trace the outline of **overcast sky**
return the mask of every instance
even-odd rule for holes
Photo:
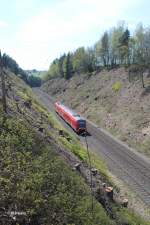
[[[65,52],[74,50],[78,47],[83,46],[87,47],[93,45],[100,37],[103,31],[116,25],[119,20],[124,20],[128,23],[129,29],[134,29],[139,22],[143,22],[144,27],[150,25],[150,15],[149,17],[150,4],[150,0],[72,0],[0,0],[0,48],[16,60],[23,69],[47,69],[54,58],[58,57]]]

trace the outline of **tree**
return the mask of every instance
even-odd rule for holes
[[[129,64],[129,43],[130,33],[128,29],[126,29],[123,33],[119,40],[119,46],[120,52],[121,64]]]
[[[120,42],[120,40],[124,33],[125,29],[125,25],[124,21],[122,21],[118,23],[117,27],[113,28],[110,35],[111,35],[110,45],[111,47],[111,65],[112,67],[122,64],[121,48],[119,47],[121,47]]]
[[[19,66],[16,61],[6,54],[4,52],[3,57],[3,64],[5,68],[9,68],[10,71],[19,76],[27,83],[27,80],[28,76],[26,72],[21,68]]]
[[[41,85],[41,78],[34,75],[29,75],[28,78],[28,84],[32,87],[40,87]]]
[[[109,62],[109,39],[108,34],[109,33],[105,32],[102,37],[101,40],[100,57],[101,56],[103,63],[104,67],[108,66]]]
[[[87,53],[84,48],[85,47],[82,47],[78,48],[75,52],[73,56],[73,70],[78,73],[87,72],[88,72],[88,57]]]
[[[50,79],[59,75],[59,64],[58,66],[59,62],[59,59],[55,59],[51,64],[49,69],[46,75],[46,79]]]
[[[87,56],[87,60],[88,72],[92,72],[96,70],[96,64],[97,60],[96,62],[96,56],[94,48],[88,48],[86,51]]]
[[[64,60],[66,56],[66,54],[65,54],[59,58],[58,67],[59,73],[61,77],[64,77],[63,64]]]
[[[64,57],[63,64],[63,71],[64,77],[65,79],[69,79],[71,77],[72,71],[72,65],[70,53],[69,52],[65,58]]]
[[[144,54],[144,29],[142,24],[138,24],[135,32],[135,55],[136,63],[140,64],[140,65],[145,63]]]
[[[3,58],[1,54],[1,50],[0,53],[0,74],[1,78],[2,92],[2,100],[3,110],[6,114],[7,113],[7,109],[6,98],[6,93],[5,82],[4,67],[3,62]]]

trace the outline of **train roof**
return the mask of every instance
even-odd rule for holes
[[[74,111],[70,109],[61,103],[60,102],[56,102],[60,105],[61,105],[61,106],[64,110],[65,111],[72,115],[74,117],[78,120],[86,120]]]

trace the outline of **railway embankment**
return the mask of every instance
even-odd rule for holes
[[[52,96],[57,100],[61,100],[68,106],[75,110],[79,113],[87,118],[98,126],[107,130],[113,135],[122,141],[148,157],[150,157],[150,103],[149,99],[150,95],[150,79],[148,74],[144,74],[145,88],[142,88],[141,81],[135,79],[135,80],[129,83],[128,77],[128,73],[123,68],[107,71],[105,70],[98,73],[82,74],[74,75],[71,79],[67,80],[60,78],[52,79],[43,84],[43,90]]]
[[[150,173],[150,164],[149,159],[138,153],[123,143],[117,140],[111,135],[106,132],[89,121],[88,120],[87,127],[88,131],[90,134],[87,138],[88,145],[91,151],[95,153],[96,155],[101,157],[106,162],[110,172],[111,172],[111,176],[116,177],[114,183],[118,182],[118,187],[120,187],[122,191],[121,191],[123,196],[130,199],[129,203],[129,207],[133,208],[142,214],[149,214],[148,209],[149,209],[150,201],[149,197],[150,195],[149,191],[150,179],[149,175]],[[47,108],[50,112],[54,112],[54,99],[47,94],[40,90],[36,88],[35,92],[39,99]],[[75,135],[73,130],[58,116],[58,118],[65,128],[66,127],[69,131]],[[83,145],[85,145],[85,141],[84,137],[80,136],[80,140]],[[99,165],[100,170],[103,168]],[[93,161],[97,158],[94,158]]]
[[[102,169],[98,170],[91,168],[94,198],[91,194],[91,179],[86,150],[79,144],[79,140],[67,132],[57,120],[52,113],[47,111],[47,106],[51,108],[52,104],[49,99],[43,100],[43,103],[47,101],[48,105],[43,106],[27,85],[13,74],[8,74],[6,82],[6,87],[8,86],[6,101],[7,113],[3,112],[2,107],[0,107],[0,138],[1,168],[0,174],[1,190],[1,199],[0,222],[3,224],[12,224],[16,223],[21,224],[25,223],[36,224],[41,223],[54,224],[71,223],[95,225],[102,224],[107,225],[118,224],[137,224],[150,225],[145,221],[126,208],[126,202],[118,203],[115,199],[117,193],[114,187],[114,199],[112,189],[105,173],[101,173]],[[102,167],[99,159],[98,164]],[[7,85],[11,83],[11,88]],[[0,91],[0,98],[2,93]]]

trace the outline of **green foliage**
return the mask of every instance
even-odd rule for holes
[[[21,69],[15,60],[8,55],[4,53],[2,57],[3,61],[3,66],[10,69],[10,71],[17,75],[21,76],[21,77],[27,84],[27,80],[28,76],[26,72],[22,69]]]
[[[16,61],[6,54],[4,53],[2,57],[2,63],[3,67],[7,68],[12,72],[18,76],[20,76],[26,83],[32,87],[37,87],[41,86],[41,78],[34,75],[33,74],[29,75],[28,72],[27,72],[20,68]]]
[[[59,60],[57,59],[55,59],[50,66],[50,67],[48,71],[44,76],[44,80],[51,79],[55,77],[57,77],[61,74],[60,73],[62,73],[62,71],[60,72],[60,67]]]
[[[112,85],[112,89],[116,92],[120,91],[120,90],[122,87],[121,81],[120,83],[119,81],[117,82]]]
[[[1,157],[0,172],[0,182],[1,190],[0,195],[1,201],[0,206],[5,208],[9,211],[10,210],[25,211],[34,223],[35,218],[38,218],[38,221],[42,221],[42,224],[75,224],[92,225],[101,224],[107,225],[112,224],[110,220],[106,215],[102,207],[95,201],[94,206],[94,218],[92,217],[91,208],[91,201],[88,188],[82,179],[78,176],[58,157],[54,151],[54,147],[50,144],[47,146],[40,141],[29,125],[22,120],[17,120],[17,118],[8,118],[0,117],[0,125],[1,129],[0,138],[0,153]]]
[[[143,220],[140,216],[136,215],[135,212],[134,212],[131,210],[123,208],[124,209],[119,210],[117,216],[117,224],[120,225],[124,224],[139,225],[150,225],[150,224],[147,220],[147,222]]]
[[[107,32],[105,32],[101,39],[96,45],[96,51],[97,57],[100,57],[104,66],[104,67],[108,66],[109,56],[109,37]]]
[[[65,79],[69,79],[74,73],[89,72],[93,72],[93,71],[95,67],[95,57],[93,49],[89,49],[85,50],[82,46],[81,48],[79,48],[73,53],[71,53],[65,54],[58,59],[55,59],[51,65],[47,73],[48,74],[45,74],[44,80],[47,80],[56,77],[64,77]]]
[[[84,47],[79,47],[81,48],[78,48],[75,52],[73,56],[73,70],[79,73],[86,72],[88,71],[88,56],[86,50],[85,51]]]
[[[84,47],[77,48],[75,52],[71,53],[70,56],[69,63],[67,61],[67,54],[65,54],[58,59],[55,59],[46,75],[45,80],[50,79],[57,76],[64,77],[67,79],[74,75],[76,73],[86,73],[95,71],[99,71],[104,68],[112,69],[121,66],[127,68],[131,65],[135,64],[142,65],[144,69],[150,69],[150,28],[144,28],[142,24],[138,25],[134,33],[134,35],[130,36],[130,31],[124,21],[120,21],[117,25],[109,30],[104,32],[101,37],[99,41],[94,44],[95,45],[90,48],[85,49]],[[71,73],[67,72],[70,64],[74,70],[71,69]]]
[[[73,70],[72,66],[71,57],[69,53],[68,53],[66,57],[64,58],[62,68],[63,66],[63,74],[65,79],[69,79],[71,77],[72,73],[72,68]]]
[[[40,87],[41,85],[41,78],[33,75],[32,75],[28,76],[28,77],[27,81],[30,86],[33,87]]]

